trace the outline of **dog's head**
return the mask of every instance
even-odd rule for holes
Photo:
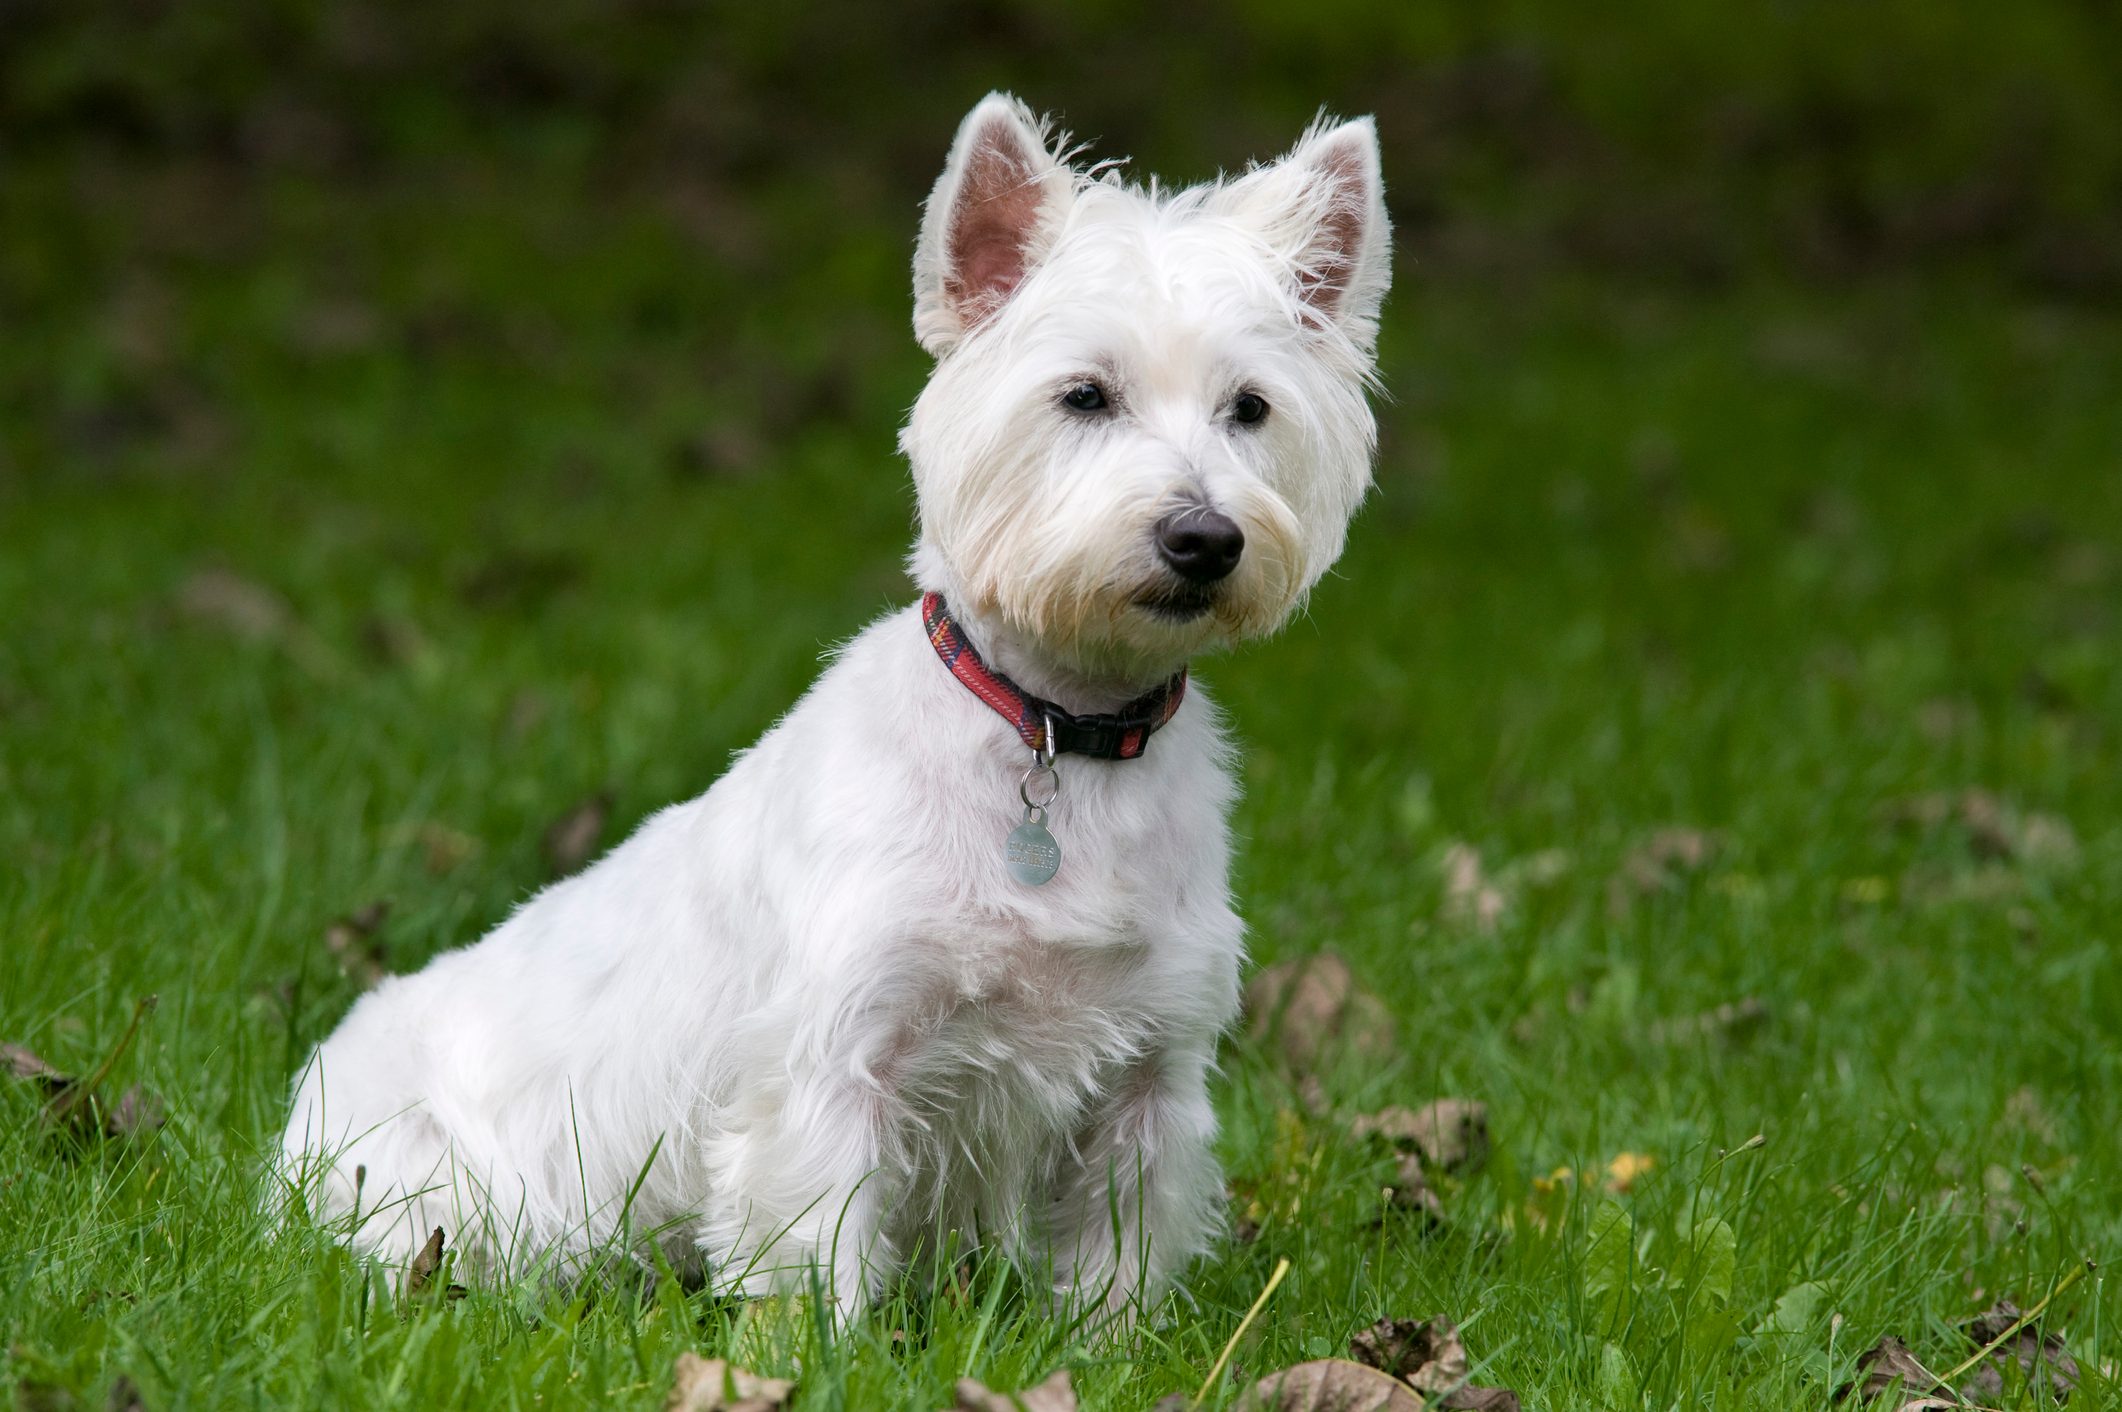
[[[1376,429],[1367,401],[1378,311],[1389,282],[1389,238],[1375,133],[1369,121],[1316,125],[1287,157],[1224,182],[1178,191],[1127,186],[1109,168],[1076,169],[1044,125],[1014,98],[992,94],[966,117],[928,205],[914,265],[916,336],[939,361],[901,436],[917,485],[922,533],[912,561],[916,579],[1081,671],[1148,678],[1206,648],[1278,628],[1342,550],[1347,521],[1369,485]]]

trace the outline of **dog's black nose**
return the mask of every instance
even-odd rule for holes
[[[1224,579],[1237,567],[1244,548],[1244,532],[1228,516],[1204,506],[1190,506],[1165,517],[1157,525],[1155,531],[1159,555],[1174,572],[1192,584],[1207,585]]]

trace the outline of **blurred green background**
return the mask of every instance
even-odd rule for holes
[[[0,1272],[10,1377],[95,1397],[121,1369],[158,1405],[657,1404],[696,1318],[473,1297],[457,1321],[347,1322],[364,1277],[308,1245],[261,1241],[248,1190],[294,1069],[363,983],[326,927],[386,898],[371,963],[402,971],[486,928],[559,866],[545,831],[584,800],[609,810],[597,840],[706,785],[813,677],[823,647],[905,600],[911,493],[891,439],[927,368],[908,331],[908,265],[920,205],[964,110],[1004,86],[1139,174],[1194,181],[1283,151],[1319,108],[1378,117],[1398,246],[1384,334],[1379,487],[1307,616],[1280,639],[1202,665],[1244,744],[1237,886],[1261,960],[1337,947],[1399,1021],[1394,1056],[1326,1075],[1327,1114],[1298,1103],[1272,1052],[1239,1040],[1226,1058],[1224,1155],[1256,1239],[1222,1246],[1196,1277],[1194,1313],[1139,1364],[1083,1363],[1089,1406],[1196,1386],[1283,1254],[1296,1268],[1241,1366],[1323,1356],[1375,1316],[1453,1311],[1499,1380],[1544,1406],[1801,1405],[1886,1331],[1951,1364],[1958,1322],[2000,1291],[2030,1305],[2065,1266],[2122,1235],[2122,985],[2112,961],[2122,842],[2122,17],[2104,3],[1477,4],[855,5],[0,2],[0,1036],[85,1072],[147,990],[163,1000],[121,1073],[167,1099],[162,1135],[83,1162],[52,1150],[20,1085],[0,1129]],[[1554,1168],[1599,1172],[1622,1150],[1658,1161],[1627,1199],[1640,1232],[1678,1240],[1713,1213],[1738,1233],[1727,1329],[1704,1341],[1651,1318],[1603,1324],[1581,1281],[1596,1186],[1549,1226]],[[1497,1157],[1446,1195],[1447,1234],[1378,1222],[1382,1161],[1346,1138],[1347,1111],[1446,1092],[1489,1102]],[[930,1344],[807,1364],[818,1405],[936,1407],[966,1364],[1011,1387],[1072,1356],[1052,1329],[938,1321]],[[2095,1371],[2122,1309],[2096,1276],[2052,1316]]]
[[[140,452],[167,471],[228,465],[228,443],[254,434],[228,386],[252,359],[284,366],[379,349],[414,367],[468,346],[546,358],[600,336],[627,350],[682,347],[702,388],[756,402],[744,417],[772,436],[904,394],[917,370],[895,299],[915,214],[956,118],[988,87],[1010,87],[1137,171],[1187,181],[1279,152],[1317,108],[1378,116],[1399,240],[1402,307],[1444,287],[1507,290],[1560,272],[1700,293],[1763,274],[1835,284],[1890,279],[1986,278],[2041,298],[2110,305],[2122,291],[2122,22],[2097,0],[1977,8],[1899,1],[1717,5],[1652,2],[1614,14],[1562,3],[1173,6],[967,4],[761,6],[654,4],[84,3],[10,0],[0,10],[0,141],[5,141],[0,298],[10,342],[3,440],[10,479],[117,472]],[[275,308],[242,348],[183,298],[219,282]],[[666,412],[655,391],[615,387],[613,416]]]

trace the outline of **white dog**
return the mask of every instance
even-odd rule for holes
[[[921,533],[909,565],[925,599],[863,630],[787,716],[700,798],[662,810],[589,871],[545,889],[482,941],[373,990],[320,1048],[297,1084],[281,1169],[312,1211],[361,1247],[402,1263],[440,1226],[474,1269],[500,1276],[575,1266],[592,1250],[654,1238],[676,1265],[746,1293],[825,1280],[842,1314],[853,1314],[914,1256],[990,1241],[1064,1296],[1119,1310],[1155,1296],[1215,1232],[1221,1193],[1207,1080],[1237,1002],[1243,931],[1228,899],[1226,818],[1234,791],[1216,711],[1184,675],[1194,654],[1280,626],[1335,558],[1372,472],[1372,342],[1389,275],[1389,234],[1372,125],[1317,125],[1289,156],[1240,177],[1184,191],[1130,187],[1103,166],[1083,171],[1019,102],[994,94],[967,116],[928,204],[914,265],[916,333],[938,363],[901,436],[917,489]]]

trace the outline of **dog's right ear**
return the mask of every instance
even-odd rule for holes
[[[1075,191],[1075,175],[1049,148],[1046,126],[1017,99],[993,92],[962,121],[943,172],[928,199],[914,263],[915,333],[923,347],[939,358],[998,310],[1049,248]]]

